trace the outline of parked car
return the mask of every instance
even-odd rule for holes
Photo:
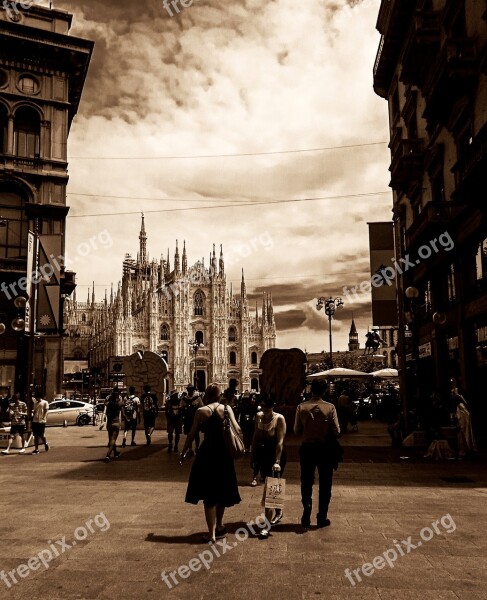
[[[47,415],[47,426],[62,426],[66,420],[68,425],[87,425],[93,422],[93,418],[94,408],[92,404],[78,400],[70,400],[62,399],[54,401],[49,405],[49,409]]]

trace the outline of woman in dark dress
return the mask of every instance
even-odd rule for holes
[[[225,405],[220,402],[221,396],[220,388],[215,384],[210,384],[205,392],[204,399],[205,406],[200,408],[196,412],[192,428],[187,437],[180,458],[181,464],[193,440],[199,431],[204,432],[204,440],[194,461],[191,470],[185,499],[187,503],[196,504],[201,500],[203,501],[209,537],[204,540],[211,543],[226,536],[226,530],[223,524],[224,509],[239,503],[241,499],[239,494],[234,462],[225,444],[223,429],[223,424]],[[241,431],[236,421],[231,407],[227,405],[229,417],[237,431]]]

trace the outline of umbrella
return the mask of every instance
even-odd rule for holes
[[[398,376],[398,371],[397,369],[389,368],[386,368],[373,372],[370,374],[377,378],[397,378]]]
[[[313,374],[308,376],[308,379],[319,379],[317,380],[332,378],[358,379],[367,378],[371,378],[371,374],[360,371],[339,367]]]

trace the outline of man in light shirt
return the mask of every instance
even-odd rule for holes
[[[39,451],[38,447],[40,439],[44,445],[46,453],[50,448],[45,436],[45,430],[47,418],[47,414],[49,407],[48,402],[42,398],[40,393],[36,393],[36,397],[33,397],[33,411],[32,432],[34,436],[34,440],[35,448],[32,454],[37,455]]]
[[[333,441],[341,433],[335,407],[330,403],[324,401],[322,397],[326,390],[326,384],[318,380],[314,380],[311,386],[312,397],[298,405],[295,418],[294,433],[303,438],[300,450],[301,482],[301,491],[303,510],[301,525],[305,531],[309,530],[312,508],[312,496],[315,471],[317,467],[319,475],[319,504],[317,516],[317,524],[318,528],[330,526],[330,521],[327,517],[331,493],[334,465],[335,461],[332,453]]]

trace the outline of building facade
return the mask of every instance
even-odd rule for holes
[[[382,35],[374,69],[374,90],[388,101],[390,122],[391,180],[397,261],[405,267],[397,271],[401,370],[406,412],[415,411],[419,414],[428,410],[431,394],[438,394],[446,403],[452,384],[462,389],[471,407],[474,429],[485,437],[483,424],[487,417],[487,404],[483,397],[487,382],[487,206],[483,199],[487,174],[487,4],[482,0],[382,0],[377,26]]]
[[[68,35],[73,17],[64,11],[48,9],[35,4],[26,10],[16,3],[4,3],[0,10],[0,308],[0,393],[25,392],[29,385],[39,385],[49,399],[61,387],[63,371],[62,342],[62,306],[65,295],[74,289],[74,273],[65,272],[63,259],[65,246],[66,186],[68,181],[67,144],[68,133],[79,104],[93,48],[93,42]]]
[[[148,350],[163,355],[168,365],[168,389],[182,390],[193,380],[199,389],[203,389],[211,382],[235,387],[241,391],[259,388],[259,361],[265,350],[275,347],[276,334],[272,300],[267,294],[263,296],[260,313],[257,304],[252,311],[249,305],[243,271],[239,297],[235,296],[231,287],[227,289],[223,250],[217,259],[214,245],[207,268],[202,260],[189,267],[185,242],[180,256],[177,241],[172,270],[168,251],[167,259],[149,260],[144,219],[143,215],[139,241],[139,250],[135,259],[129,253],[124,258],[122,281],[115,294],[113,290],[102,302],[96,302],[94,291],[86,302],[78,302],[75,296],[66,302],[65,315],[65,359],[74,361],[88,358],[90,369],[98,369],[109,380],[115,358],[127,356],[135,352]]]

